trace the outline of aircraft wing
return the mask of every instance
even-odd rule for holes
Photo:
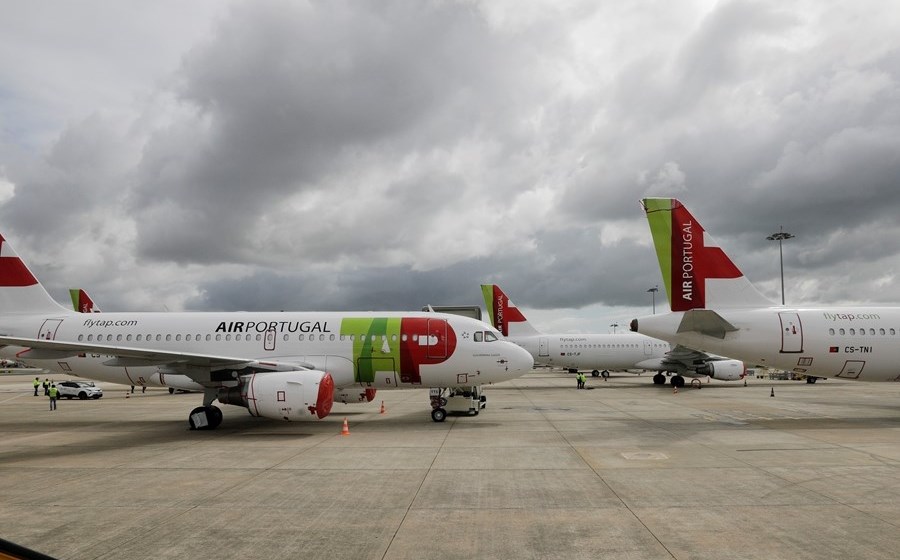
[[[644,369],[663,371],[672,371],[682,373],[695,369],[704,363],[723,359],[721,357],[694,350],[678,344],[663,357],[646,360],[635,365]]]
[[[123,367],[158,366],[170,369],[172,373],[183,373],[199,383],[210,382],[210,372],[226,369],[238,370],[250,367],[256,371],[280,371],[304,369],[313,369],[307,364],[286,362],[249,360],[241,357],[201,354],[97,344],[4,336],[0,336],[0,345],[25,347],[28,349],[19,353],[23,358],[42,359],[63,359],[85,353],[98,354],[112,357],[104,365]]]

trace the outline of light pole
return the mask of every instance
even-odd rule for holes
[[[616,329],[619,325],[618,323],[614,323],[610,325],[614,329],[614,333],[612,334],[616,334]]]
[[[655,295],[658,291],[659,289],[657,284],[656,286],[647,290],[647,292],[651,293],[652,303],[652,312],[655,316]]]
[[[769,236],[765,239],[772,241],[778,241],[779,247],[780,268],[782,301],[782,305],[785,305],[784,275],[783,268],[783,258],[782,241],[796,237],[793,235],[783,231],[783,226],[780,226],[780,231]]]

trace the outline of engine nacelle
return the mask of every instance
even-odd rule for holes
[[[237,387],[219,390],[218,400],[224,404],[232,404],[246,407],[253,416],[291,421],[296,420],[322,419],[328,415],[332,409],[334,396],[334,382],[329,373],[316,370],[279,372],[263,372],[240,376],[241,384]]]
[[[725,360],[709,361],[696,368],[697,373],[701,375],[707,375],[712,378],[721,380],[730,381],[740,380],[746,376],[746,366],[742,361],[729,359]]]
[[[334,394],[334,401],[343,403],[344,404],[363,403],[370,402],[375,398],[376,393],[376,389],[371,387],[367,388],[355,387],[349,387],[351,388],[337,389]]]

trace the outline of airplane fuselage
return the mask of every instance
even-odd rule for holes
[[[869,381],[900,381],[900,308],[874,308],[854,307],[797,309],[778,307],[752,309],[719,308],[714,312],[738,330],[725,332],[723,337],[683,329],[679,332],[685,312],[678,312],[637,318],[637,332],[706,352],[730,356],[750,363],[817,377],[831,377]]]
[[[528,335],[508,336],[507,340],[511,341],[525,349],[531,354],[537,364],[549,366],[583,370],[612,370],[641,369],[638,363],[655,358],[662,359],[671,348],[667,342],[635,333],[617,334],[553,335]]]
[[[468,318],[427,313],[335,313],[301,312],[269,313],[241,312],[233,313],[106,313],[94,315],[70,313],[3,316],[0,320],[0,334],[100,346],[224,356],[236,359],[294,363],[331,373],[336,387],[371,387],[385,389],[423,387],[469,387],[516,378],[530,369],[520,350],[506,341],[475,342],[474,332],[494,330],[486,324]],[[8,346],[0,349],[0,355],[59,373],[121,383],[165,385],[165,376],[181,373],[163,358],[156,365],[145,358],[137,360],[114,358],[102,351],[77,353]],[[209,381],[192,375],[196,381]]]

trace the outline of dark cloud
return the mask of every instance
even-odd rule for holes
[[[85,27],[85,42],[68,32],[41,39],[36,12],[23,5],[1,23],[0,69],[10,78],[0,99],[0,178],[15,186],[0,207],[2,229],[58,298],[75,282],[108,309],[412,309],[427,304],[480,304],[479,283],[499,282],[519,306],[541,311],[647,307],[647,289],[661,282],[638,200],[646,195],[680,197],[766,296],[779,299],[777,246],[764,238],[781,226],[797,236],[785,244],[785,274],[789,302],[897,301],[900,246],[895,210],[900,207],[900,42],[895,36],[900,16],[872,6],[733,1],[704,5],[593,3],[515,6],[474,2],[415,3],[402,1],[289,3],[268,1],[194,4],[194,12],[163,2],[144,9],[140,28],[116,10],[93,23],[86,13],[67,10],[65,21]],[[174,28],[165,25],[178,11],[183,17]],[[155,54],[153,37],[168,46]]]

